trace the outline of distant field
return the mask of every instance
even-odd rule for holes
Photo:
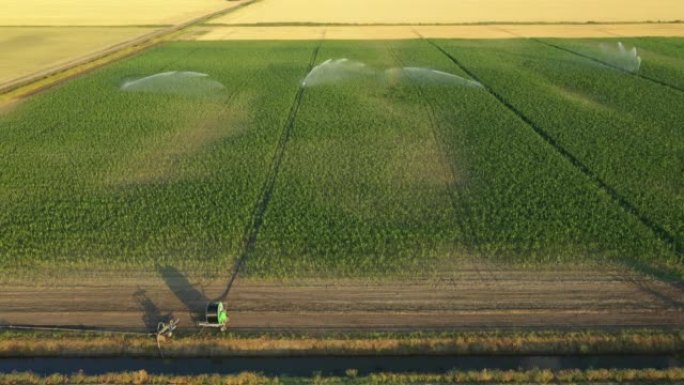
[[[125,40],[145,33],[152,30],[147,28],[125,27],[120,28],[92,27],[75,28],[67,27],[0,27],[0,50],[2,54],[0,58],[0,83],[23,76],[31,74],[39,70],[61,64],[74,58],[86,55]]]
[[[227,7],[229,4],[223,0],[152,0],[148,1],[130,0],[107,1],[71,0],[54,1],[48,0],[4,0],[0,14],[0,26],[93,26],[148,25],[173,24]]]
[[[179,42],[160,47],[37,96],[0,117],[0,266],[9,267],[130,267],[152,269],[157,264],[224,273],[245,250],[245,236],[254,225],[253,214],[262,204],[266,211],[245,267],[251,276],[393,275],[458,266],[463,257],[528,264],[602,262],[665,264],[682,269],[672,243],[662,240],[644,220],[657,224],[681,243],[681,152],[682,93],[534,41],[436,41],[509,104],[505,105],[484,88],[473,85],[468,73],[424,40],[389,42],[323,42],[315,62],[347,58],[366,64],[349,73],[333,71],[332,83],[310,81],[299,99],[294,99],[318,42]],[[142,93],[123,92],[118,88],[127,81],[172,70],[203,72],[226,87],[210,92],[193,92],[192,83],[181,83],[179,94],[168,94],[161,75],[152,84],[162,85]],[[680,60],[667,50],[682,44],[680,39],[640,39],[668,60]],[[561,146],[589,170],[574,164],[555,146]],[[621,198],[613,196],[587,174],[595,175]],[[264,189],[270,176],[275,177],[273,190]],[[511,108],[524,115],[535,127],[521,120]],[[555,145],[534,131],[545,130]],[[297,107],[296,120],[287,120],[292,108]],[[433,77],[432,68],[450,74]],[[412,72],[428,78],[406,77]]]
[[[407,0],[353,0],[341,2],[334,0],[265,0],[236,13],[212,20],[216,23],[245,23],[249,24],[286,22],[295,23],[431,23],[527,22],[588,22],[665,21],[684,20],[684,4],[679,0],[651,0],[646,7],[641,0],[527,0],[521,1],[499,0],[429,0],[418,2]]]

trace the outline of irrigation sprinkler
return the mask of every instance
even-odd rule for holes
[[[176,328],[179,322],[179,319],[172,319],[167,323],[163,322],[159,322],[157,326],[156,336],[158,341],[160,339],[170,338],[173,336],[173,332]]]

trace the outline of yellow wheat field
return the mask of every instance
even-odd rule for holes
[[[323,23],[469,23],[492,22],[588,22],[668,21],[684,20],[684,0],[483,0],[334,0],[264,0],[237,12],[212,20],[216,23],[304,23],[308,22]]]
[[[118,25],[174,24],[218,10],[228,7],[232,4],[224,0],[58,0],[2,0],[0,8],[0,26],[95,26]]]
[[[152,30],[148,28],[123,27],[119,28],[95,27],[74,28],[66,27],[0,27],[0,83],[31,74],[39,70],[58,65],[74,58],[83,56]]]

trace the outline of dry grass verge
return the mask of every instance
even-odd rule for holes
[[[329,377],[317,376],[306,378],[269,377],[249,372],[236,375],[167,376],[163,375],[151,375],[143,370],[135,372],[116,373],[94,376],[75,374],[69,376],[56,374],[44,377],[31,373],[0,374],[0,380],[3,384],[24,385],[106,384],[183,384],[187,385],[204,384],[240,385],[275,384],[287,385],[292,384],[343,385],[370,384],[449,384],[476,383],[487,384],[496,383],[555,384],[624,383],[636,384],[645,383],[676,383],[684,380],[684,368],[674,368],[662,370],[651,369],[637,370],[630,369],[612,370],[605,369],[593,370],[567,370],[555,371],[547,370],[513,371],[485,370],[479,371],[453,372],[446,374],[399,374],[381,373],[357,378],[354,369],[347,370],[347,377]]]
[[[230,334],[222,336],[193,335],[179,336],[161,345],[165,357],[322,355],[423,354],[540,354],[618,354],[622,353],[647,354],[672,354],[684,352],[684,331],[631,330],[615,332],[562,332],[422,334],[336,335],[317,337],[298,335],[259,335]],[[128,356],[155,356],[159,354],[153,337],[108,334],[44,333],[20,333],[7,331],[0,334],[0,357],[73,356],[85,357],[121,355]]]

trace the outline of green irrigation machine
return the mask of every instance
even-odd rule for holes
[[[229,321],[229,317],[224,305],[223,302],[217,301],[212,301],[207,304],[205,312],[205,318],[204,322],[199,322],[198,326],[202,327],[217,328],[222,332],[227,331],[227,325]],[[174,332],[178,325],[179,321],[178,319],[172,319],[168,322],[159,322],[157,326],[156,334],[158,345],[160,341],[167,339],[172,338]]]
[[[218,301],[214,301],[208,303],[206,307],[205,316],[205,321],[198,323],[198,326],[203,327],[219,328],[221,332],[225,332],[227,330],[227,326],[229,319],[228,314],[224,306],[223,302]]]

